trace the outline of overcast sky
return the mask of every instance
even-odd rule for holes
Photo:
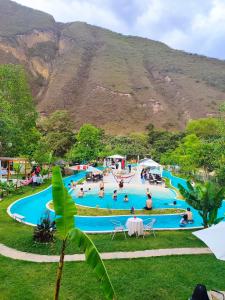
[[[174,48],[218,58],[225,59],[225,0],[31,0],[16,0],[18,3],[50,13],[58,21],[64,22],[81,21],[100,26],[120,33],[145,37],[155,40],[161,41]]]

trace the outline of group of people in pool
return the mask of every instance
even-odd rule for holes
[[[181,214],[180,227],[185,227],[188,223],[192,223],[194,222],[192,213],[190,208],[188,207],[185,213]],[[147,196],[146,203],[146,204],[144,208],[146,210],[152,210],[153,206],[153,202],[151,193],[149,188],[147,188],[146,193],[146,198]],[[104,198],[105,193],[104,190],[104,183],[102,180],[99,185],[99,192],[98,194],[99,198]],[[78,192],[77,197],[80,198],[84,196],[84,193],[90,191],[91,189],[90,187],[86,192],[83,188],[79,188],[81,189]],[[115,201],[117,201],[118,195],[117,190],[114,190],[112,195],[112,199]],[[73,190],[76,186],[76,183],[71,180],[71,183],[69,183],[69,188],[73,188]],[[127,194],[125,194],[123,202],[129,202],[129,199]],[[119,183],[119,188],[122,189],[123,187],[123,181],[122,179]],[[178,203],[175,201],[174,200],[172,204],[175,206]]]

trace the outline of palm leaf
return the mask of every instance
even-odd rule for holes
[[[74,241],[77,243],[78,247],[82,249],[85,253],[85,255],[86,261],[96,274],[101,284],[101,287],[106,298],[107,299],[111,300],[116,298],[115,296],[115,292],[111,282],[104,264],[97,249],[94,244],[88,236],[83,232],[77,228],[75,228],[70,232],[69,239]]]
[[[64,187],[60,169],[60,167],[54,167],[53,169],[52,186],[52,191],[54,208],[56,216],[56,222],[57,232],[59,236],[63,239],[66,239],[67,236],[70,231],[70,230],[74,228],[74,216],[76,213],[76,207],[72,198],[69,194],[66,188]]]

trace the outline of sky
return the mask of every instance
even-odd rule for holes
[[[109,29],[113,31],[128,35],[134,35],[148,38],[166,43],[173,48],[190,52],[218,58],[225,59],[225,0],[31,0],[16,0],[18,3],[47,12],[54,16],[56,21],[64,22],[81,21]]]

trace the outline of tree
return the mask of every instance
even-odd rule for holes
[[[56,227],[58,236],[62,242],[62,246],[61,250],[60,259],[57,272],[57,277],[55,291],[55,295],[54,299],[57,300],[59,299],[59,295],[62,275],[64,265],[64,261],[65,251],[68,244],[72,241],[76,242],[79,247],[83,249],[85,253],[86,261],[96,274],[100,282],[106,299],[115,299],[115,293],[111,282],[103,262],[94,244],[90,238],[83,232],[74,226],[74,215],[77,213],[75,204],[72,198],[63,184],[61,173],[59,167],[54,167],[53,170],[52,188],[53,198],[53,202],[56,215]]]
[[[2,155],[8,156],[31,155],[40,136],[36,128],[36,121],[37,115],[34,104],[27,82],[24,70],[21,66],[9,65],[1,65],[0,68],[0,140],[0,149]]]
[[[189,122],[187,125],[186,130],[188,134],[196,134],[199,138],[203,138],[207,139],[212,138],[214,139],[220,136],[220,123],[218,119],[216,118],[201,118],[203,119],[193,120],[189,121]]]
[[[151,152],[150,151],[148,143],[148,138],[145,134],[141,133],[132,133],[128,136],[105,136],[104,141],[105,145],[105,149],[109,150],[108,151],[107,155],[115,154],[118,153],[122,155],[135,156],[139,155],[143,156],[148,154]]]
[[[203,226],[206,227],[219,223],[223,218],[217,218],[218,209],[221,207],[223,200],[225,196],[225,187],[222,188],[211,182],[207,182],[204,184],[197,184],[194,188],[188,180],[187,185],[187,190],[181,185],[179,183],[178,187],[181,194],[185,199],[187,203],[197,210],[202,218],[203,222]]]
[[[68,157],[73,160],[82,161],[88,161],[97,159],[101,150],[103,149],[102,136],[102,131],[93,125],[91,124],[84,124],[80,129],[76,136],[76,142],[74,146],[68,154]]]
[[[148,130],[148,138],[149,148],[151,148],[151,156],[158,161],[160,161],[164,153],[169,152],[170,152],[175,149],[178,145],[178,144],[183,137],[184,135],[183,133],[175,132],[171,132],[160,130],[156,130],[152,124],[149,124],[146,129]]]
[[[52,152],[54,156],[59,157],[63,157],[69,150],[73,144],[75,140],[75,136],[73,130],[73,123],[70,116],[68,112],[64,110],[58,110],[54,112],[49,116],[42,118],[39,121],[38,126],[42,134],[41,145],[47,145],[43,148],[48,148],[48,151]]]
[[[199,150],[201,145],[201,141],[200,140],[194,133],[183,138],[176,149],[172,151],[166,152],[162,157],[161,162],[165,164],[172,165],[179,165],[182,169],[185,172],[191,174],[195,172],[199,165]]]

